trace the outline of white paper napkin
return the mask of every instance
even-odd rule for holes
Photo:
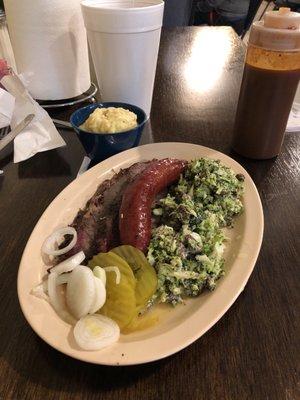
[[[10,125],[10,121],[11,121],[14,109],[15,104],[15,100],[14,96],[13,96],[5,90],[1,88],[0,89],[0,128],[2,128]]]
[[[294,102],[292,106],[292,108],[289,117],[286,129],[286,132],[295,132],[299,131],[300,133],[300,103]]]
[[[43,108],[39,106],[37,102],[31,97],[20,78],[15,75],[13,76],[6,76],[2,78],[1,83],[11,95],[15,97],[15,106],[10,125],[11,125],[12,129],[19,123],[29,114],[35,114],[35,117],[31,123],[14,140],[14,162],[16,163],[28,159],[37,153],[63,146],[66,144],[60,135],[48,114]]]

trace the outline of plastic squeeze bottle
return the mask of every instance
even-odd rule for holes
[[[233,148],[236,152],[246,157],[257,159],[268,159],[278,155],[282,144],[287,122],[300,77],[300,13],[291,12],[289,8],[282,7],[277,11],[267,12],[263,21],[254,22],[251,29],[242,82],[237,109],[234,129]]]

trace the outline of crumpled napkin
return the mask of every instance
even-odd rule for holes
[[[286,129],[286,132],[295,132],[299,131],[300,133],[300,103],[294,102],[292,106],[292,108],[289,117]]]
[[[14,140],[14,162],[16,163],[28,159],[37,153],[60,147],[66,145],[56,128],[47,112],[31,97],[21,79],[15,75],[7,75],[2,78],[0,82],[3,86],[15,99],[15,105],[10,124],[12,129],[19,123],[29,114],[33,114],[36,116],[33,120]]]

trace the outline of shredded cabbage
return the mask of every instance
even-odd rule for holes
[[[223,254],[225,247],[224,243],[226,239],[223,231],[224,227],[232,227],[234,217],[241,213],[243,209],[242,200],[244,175],[237,174],[217,160],[201,158],[190,163],[182,175],[178,183],[172,186],[165,197],[157,201],[153,208],[153,217],[155,222],[148,252],[148,260],[156,269],[158,276],[158,287],[152,301],[168,302],[174,305],[183,301],[185,296],[198,296],[205,288],[212,290],[216,287],[217,281],[224,273],[223,267],[224,263]]]

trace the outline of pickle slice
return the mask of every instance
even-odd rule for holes
[[[138,311],[145,307],[147,303],[152,296],[155,292],[157,287],[157,276],[154,268],[150,265],[145,256],[141,251],[132,246],[128,245],[124,245],[115,248],[110,251],[123,258],[127,262],[132,270],[137,281],[135,292],[136,296],[136,301],[137,311]]]
[[[132,284],[135,288],[136,283],[136,279],[131,268],[126,261],[126,260],[121,257],[115,253],[111,251],[107,253],[100,253],[92,258],[89,262],[88,264],[90,268],[94,268],[96,266],[104,267],[117,266],[119,269],[121,274],[127,277],[130,282],[132,282]]]
[[[94,257],[89,263],[89,267],[93,268],[97,266],[103,267],[114,266],[118,267],[121,275],[120,283],[116,284],[116,279],[115,272],[111,271],[106,271],[106,301],[103,307],[98,311],[102,314],[112,319],[118,323],[121,331],[137,316],[136,300],[135,296],[136,280],[132,271],[128,264],[120,257],[114,253],[108,252],[110,253],[101,253]]]
[[[133,318],[131,322],[124,328],[123,333],[127,334],[136,331],[143,330],[149,328],[153,326],[158,322],[159,318],[157,314],[158,313],[149,312],[151,313],[147,314]]]

